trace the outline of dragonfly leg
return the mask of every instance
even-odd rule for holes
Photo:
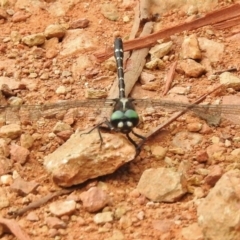
[[[136,133],[132,130],[131,132],[136,136],[139,138],[142,138],[140,139],[145,140],[145,137],[140,135]]]
[[[132,130],[131,132],[137,137],[143,140],[141,142],[140,144],[136,144],[135,141],[133,144],[132,140],[133,142],[132,138],[131,140],[128,138],[131,143],[135,146],[136,151],[135,158],[140,154],[142,145],[143,145],[146,139],[145,137],[136,133]]]
[[[95,129],[97,129],[99,136],[100,140],[101,144],[100,142],[100,147],[102,146],[103,140],[101,133],[101,131],[99,130],[103,129],[107,130],[111,130],[113,129],[109,121],[106,119],[105,121],[98,124],[89,131],[81,134],[80,136],[85,134],[89,134]],[[107,126],[102,126],[104,124]]]

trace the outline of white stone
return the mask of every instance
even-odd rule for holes
[[[240,186],[240,171],[237,169],[225,173],[218,181],[214,187],[210,191],[206,198],[201,201],[199,206],[197,210],[198,218],[198,223],[203,231],[204,239],[214,240],[218,239],[231,240],[236,240],[240,239],[239,223],[240,215],[239,207],[240,203],[239,184]]]
[[[178,172],[173,171],[172,169],[164,168],[159,168],[155,169],[151,168],[144,171],[141,177],[137,186],[137,190],[143,195],[151,200],[155,202],[174,202],[181,198],[187,191],[187,182],[183,174]]]
[[[66,94],[66,88],[63,86],[59,86],[56,90],[56,94],[60,95],[61,94]]]
[[[57,216],[68,215],[69,215],[75,211],[76,207],[76,202],[73,200],[66,200],[64,201],[60,201],[54,202],[50,204],[49,209],[51,213]]]
[[[7,174],[8,175],[2,175],[0,178],[1,183],[5,185],[10,185],[13,181],[13,179],[11,175]]]
[[[220,75],[220,84],[222,84],[229,88],[232,88],[236,90],[240,90],[240,78],[236,76],[229,72],[225,72]]]
[[[155,46],[150,49],[149,52],[151,55],[151,60],[161,58],[169,53],[172,47],[173,43],[174,42],[170,41],[165,43],[155,45]]]
[[[113,220],[113,212],[112,212],[108,211],[110,212],[106,212],[98,213],[96,214],[93,219],[96,224],[103,224],[108,222],[112,222]]]

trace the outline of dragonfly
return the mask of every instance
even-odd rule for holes
[[[30,105],[24,104],[15,106],[15,105],[0,106],[0,122],[5,122],[6,124],[19,122],[19,119],[26,119],[26,121],[36,121],[42,118],[53,118],[62,111],[67,111],[71,109],[87,109],[89,113],[89,108],[102,109],[111,109],[110,118],[105,120],[94,127],[88,132],[86,134],[90,133],[94,129],[98,128],[101,141],[102,140],[100,131],[104,124],[108,129],[123,133],[134,146],[137,152],[141,146],[135,142],[130,135],[131,133],[141,140],[145,140],[145,137],[136,133],[134,130],[139,124],[139,114],[136,110],[139,106],[142,110],[150,107],[155,109],[159,108],[166,109],[171,109],[179,111],[192,111],[198,116],[206,120],[211,124],[218,125],[219,121],[219,115],[223,114],[240,115],[240,106],[236,104],[231,105],[213,104],[198,104],[184,103],[161,99],[133,99],[125,96],[125,84],[124,80],[123,57],[124,52],[122,38],[116,38],[114,44],[114,55],[116,60],[118,81],[119,93],[119,97],[116,99],[96,99],[74,100],[66,100],[53,103],[47,103],[39,105]]]

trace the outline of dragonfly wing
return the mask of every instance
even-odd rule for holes
[[[22,122],[36,121],[40,118],[60,118],[65,115],[68,111],[72,109],[76,109],[79,114],[77,115],[82,116],[83,114],[81,113],[85,112],[89,117],[98,115],[100,112],[109,111],[112,107],[114,105],[115,101],[111,99],[88,99],[82,100],[60,101],[56,103],[51,103],[40,105],[32,105],[10,106],[4,106],[0,107],[0,120],[4,120],[6,124]]]

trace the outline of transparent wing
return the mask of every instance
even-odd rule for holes
[[[222,113],[229,114],[240,115],[240,106],[236,104],[229,105],[215,104],[199,104],[183,103],[171,101],[154,99],[135,99],[133,100],[136,105],[141,105],[144,107],[160,107],[173,109],[181,111],[187,109],[189,110],[198,112],[198,111],[202,112],[217,113]]]
[[[51,103],[40,105],[32,105],[10,106],[0,106],[0,122],[4,121],[7,123],[11,123],[19,121],[20,118],[28,119],[32,121],[38,120],[40,117],[53,118],[58,114],[65,113],[70,109],[82,109],[90,115],[94,108],[99,114],[105,109],[110,109],[114,106],[115,100],[113,99],[88,99],[84,100],[59,101],[55,103]],[[221,113],[235,115],[240,115],[240,105],[210,105],[183,103],[171,101],[156,99],[133,99],[133,102],[136,106],[141,108],[141,109],[149,107],[157,108],[170,109],[181,111],[187,110],[192,111],[200,117],[206,120],[211,124],[218,124]]]
[[[180,111],[185,111],[185,110],[194,112],[195,114],[201,118],[205,119],[208,123],[214,125],[218,125],[220,121],[221,115],[222,114],[240,115],[240,106],[236,104],[231,105],[227,105],[217,104],[216,105],[210,104],[199,104],[183,103],[171,101],[155,99],[137,99],[133,102],[137,105],[141,105],[141,106],[146,108],[147,107],[159,108],[159,107],[167,109],[172,109]]]
[[[42,117],[47,118],[52,118],[65,113],[71,109],[81,109],[86,112],[87,112],[91,115],[93,107],[98,113],[105,109],[111,109],[115,102],[114,100],[108,99],[85,99],[87,100],[82,100],[60,101],[55,103],[51,103],[40,105],[35,105],[5,106],[0,106],[0,122],[4,122],[8,124],[10,123],[14,123],[18,122],[23,119],[23,121],[35,121]]]

